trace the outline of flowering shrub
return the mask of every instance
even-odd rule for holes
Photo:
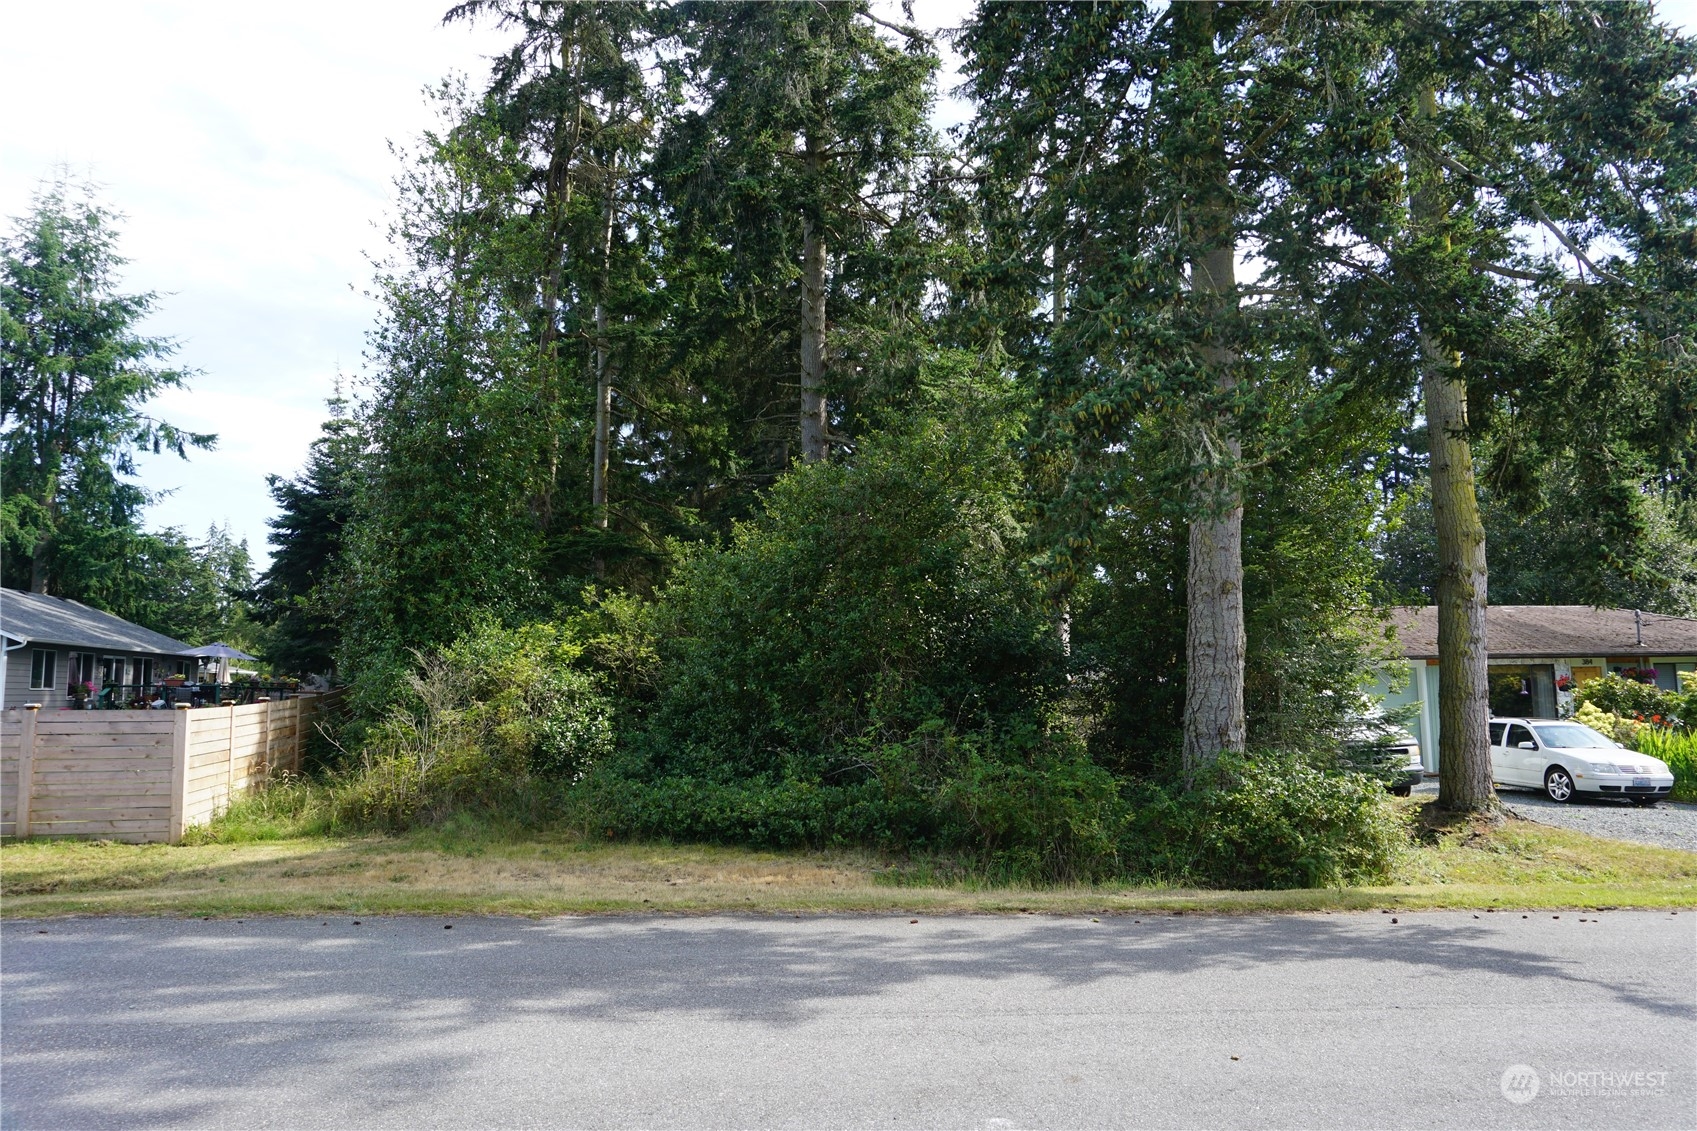
[[[1577,690],[1576,699],[1582,704],[1590,704],[1605,713],[1656,725],[1680,728],[1697,719],[1697,692],[1683,693],[1665,690],[1615,674],[1610,674],[1587,682]]]
[[[1631,718],[1604,711],[1594,703],[1589,701],[1581,703],[1574,716],[1574,720],[1622,744],[1631,745],[1646,724]]]

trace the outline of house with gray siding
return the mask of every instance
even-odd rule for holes
[[[11,708],[30,702],[40,702],[46,710],[73,706],[69,689],[73,682],[89,682],[97,692],[107,685],[151,685],[173,675],[192,673],[197,662],[182,655],[192,646],[73,600],[10,589],[0,589],[0,709]]]

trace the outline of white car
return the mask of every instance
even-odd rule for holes
[[[1493,781],[1496,785],[1539,790],[1556,802],[1575,801],[1581,793],[1599,797],[1627,798],[1640,805],[1651,805],[1670,794],[1675,780],[1669,766],[1652,757],[1630,750],[1588,727],[1572,721],[1501,717],[1489,721]]]
[[[1398,729],[1388,737],[1394,751],[1400,758],[1400,775],[1389,787],[1392,793],[1401,797],[1410,797],[1413,788],[1424,780],[1425,773],[1420,746],[1414,736],[1405,729]]]

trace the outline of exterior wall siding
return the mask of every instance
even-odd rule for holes
[[[73,705],[67,690],[71,679],[73,656],[79,653],[92,652],[97,658],[96,690],[99,688],[98,661],[102,656],[124,659],[127,674],[134,660],[152,660],[154,664],[154,680],[159,681],[172,670],[170,666],[185,659],[181,656],[96,649],[80,646],[32,642],[7,654],[2,708],[11,710],[29,702],[40,702],[45,710],[68,709]],[[38,648],[50,649],[56,653],[54,687],[50,689],[31,689],[32,665],[32,652]]]

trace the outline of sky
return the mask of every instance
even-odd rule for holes
[[[267,557],[266,520],[275,513],[265,476],[298,473],[339,379],[357,375],[377,306],[365,295],[372,257],[384,254],[383,223],[398,162],[389,143],[410,144],[431,121],[423,91],[456,70],[480,83],[507,36],[489,26],[441,25],[446,0],[302,0],[266,4],[169,0],[77,0],[73,3],[0,0],[0,104],[14,109],[0,133],[0,224],[28,211],[32,192],[61,165],[101,186],[104,202],[123,213],[124,289],[159,292],[157,307],[141,329],[178,341],[176,362],[199,371],[186,390],[170,390],[149,406],[155,415],[189,429],[219,434],[216,451],[143,459],[143,483],[168,493],[147,512],[150,526],[177,526],[194,538],[216,523],[245,538],[261,567]],[[970,9],[970,0],[916,0],[914,22],[932,28],[957,25]],[[1697,31],[1697,0],[1669,0],[1659,6],[1665,22]],[[959,122],[968,110],[957,98],[939,106],[938,124]],[[953,57],[946,57],[945,87],[953,85]]]

